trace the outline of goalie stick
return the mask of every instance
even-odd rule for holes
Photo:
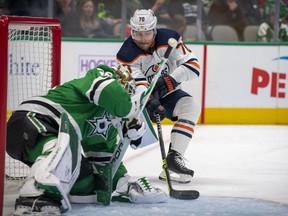
[[[145,108],[147,102],[161,74],[161,72],[164,68],[165,65],[172,50],[172,49],[176,47],[178,43],[175,38],[170,38],[168,41],[168,47],[165,52],[164,57],[160,62],[160,66],[156,72],[154,77],[147,90],[143,94],[141,98],[141,102],[140,106],[141,108],[137,114],[135,119],[138,119]],[[112,179],[118,169],[126,151],[130,143],[130,140],[126,137],[125,137],[119,141],[117,146],[110,160],[110,162],[112,165]]]
[[[173,189],[171,182],[170,174],[167,167],[166,158],[165,148],[163,138],[163,136],[160,117],[159,114],[156,114],[156,120],[158,136],[161,153],[162,159],[162,165],[165,172],[166,180],[170,197],[172,198],[186,200],[190,200],[197,199],[200,195],[200,193],[196,190],[179,190]]]

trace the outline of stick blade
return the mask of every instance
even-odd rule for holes
[[[171,189],[169,194],[171,198],[186,200],[192,200],[197,199],[200,195],[200,193],[196,190],[177,190]]]

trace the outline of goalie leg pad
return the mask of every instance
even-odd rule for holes
[[[40,155],[40,157],[38,157],[36,161],[32,166],[28,175],[25,181],[25,184],[21,187],[20,192],[20,196],[25,197],[36,197],[44,194],[44,190],[36,187],[35,184],[35,179],[34,177],[36,172],[43,166],[42,161],[43,163],[43,159]]]
[[[81,153],[81,148],[80,141],[73,126],[70,122],[68,118],[67,114],[62,114],[61,119],[61,123],[59,131],[58,140],[56,145],[52,152],[43,160],[42,166],[38,170],[35,175],[36,185],[40,188],[44,190],[44,194],[54,198],[56,200],[61,200],[64,209],[67,210],[72,209],[69,201],[67,195],[71,189],[75,182],[78,176],[80,171]]]

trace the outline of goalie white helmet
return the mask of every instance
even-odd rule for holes
[[[145,10],[147,9],[143,9],[139,10],[137,9],[132,17],[131,16],[130,22],[131,30],[138,31],[145,31],[152,30],[156,29],[157,23],[157,18],[154,13],[151,9]]]

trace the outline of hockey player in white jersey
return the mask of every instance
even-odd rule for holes
[[[131,31],[131,35],[124,43],[117,54],[117,61],[122,64],[129,65],[133,71],[132,75],[135,79],[136,85],[136,91],[144,91],[150,83],[167,48],[169,38],[174,38],[178,41],[178,45],[171,53],[164,69],[146,106],[148,112],[151,120],[155,123],[155,113],[160,114],[161,120],[165,117],[175,122],[171,132],[171,141],[169,151],[166,159],[168,168],[171,174],[173,180],[183,183],[189,183],[194,174],[194,171],[186,167],[184,161],[184,154],[193,136],[194,130],[200,114],[201,108],[200,106],[191,95],[181,89],[181,82],[188,81],[198,78],[200,74],[200,68],[198,60],[192,51],[188,49],[177,32],[169,29],[157,29],[157,19],[152,10],[141,9],[136,11],[130,20]],[[162,179],[166,179],[163,171],[158,178]]]

